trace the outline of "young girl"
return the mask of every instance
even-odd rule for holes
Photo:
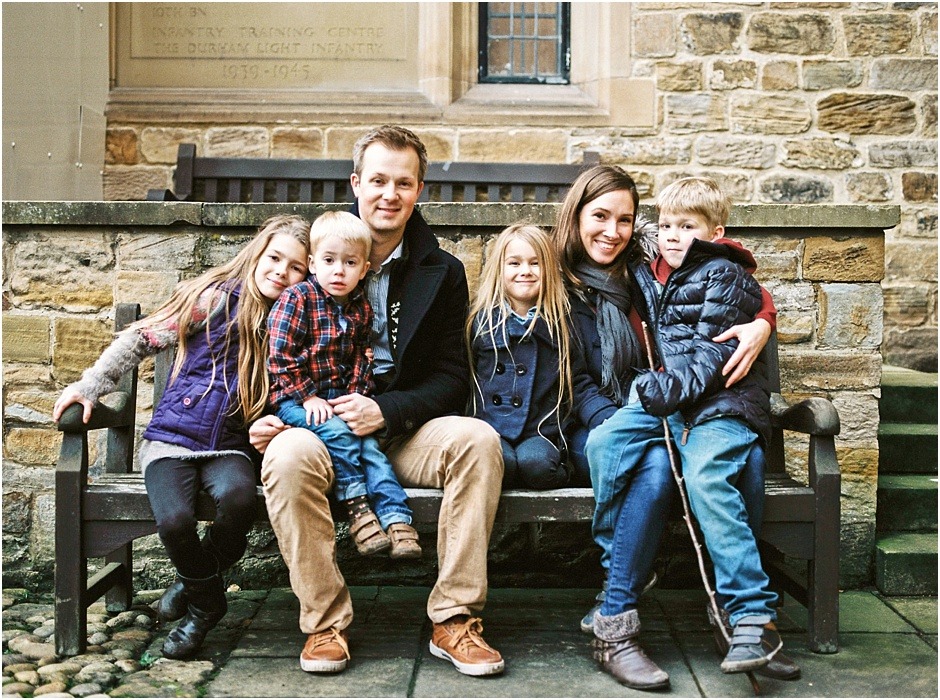
[[[503,488],[521,487],[551,489],[566,486],[568,475],[563,460],[564,434],[575,391],[567,320],[568,304],[556,256],[549,235],[536,226],[518,222],[504,230],[497,238],[492,252],[484,267],[481,283],[470,312],[466,329],[474,385],[473,414],[493,426],[501,436],[505,468]]]
[[[177,572],[177,579],[160,600],[158,611],[165,620],[184,619],[167,636],[162,652],[169,658],[190,658],[227,611],[221,572],[242,558],[255,514],[256,478],[246,426],[261,415],[268,397],[266,316],[281,292],[304,278],[307,268],[310,223],[297,216],[278,216],[265,221],[256,237],[230,261],[178,286],[164,306],[122,332],[78,382],[67,387],[54,405],[53,418],[58,421],[66,407],[77,402],[84,407],[83,419],[87,424],[95,401],[113,389],[122,375],[145,359],[175,345],[177,354],[168,385],[143,436],[139,457],[158,533]],[[202,488],[215,500],[217,516],[200,543],[194,514],[196,495]]]

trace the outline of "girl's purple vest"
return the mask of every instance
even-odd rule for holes
[[[228,300],[228,308],[210,319],[208,339],[205,331],[201,330],[190,337],[185,360],[179,374],[166,389],[143,436],[146,439],[174,444],[196,451],[240,450],[252,454],[247,432],[237,407],[237,367],[239,342],[236,317],[240,288],[236,287]],[[233,327],[228,349],[225,342],[225,330],[230,323]],[[213,375],[213,356],[215,364]]]

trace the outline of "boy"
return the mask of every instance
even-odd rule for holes
[[[286,424],[311,429],[327,446],[335,474],[334,495],[346,506],[350,520],[350,532],[360,553],[366,555],[389,551],[392,558],[420,558],[421,552],[405,493],[374,436],[357,437],[343,420],[334,416],[329,399],[355,392],[368,396],[374,388],[366,352],[371,336],[372,310],[359,284],[368,270],[372,241],[370,229],[358,218],[347,212],[328,212],[320,216],[311,226],[309,269],[311,276],[286,290],[275,303],[268,317],[269,341],[270,403],[276,407],[278,417]]]
[[[721,370],[737,346],[734,342],[716,343],[712,339],[734,325],[752,321],[761,306],[761,289],[749,273],[756,266],[752,255],[736,242],[722,237],[731,206],[714,181],[706,178],[683,178],[664,189],[656,201],[659,212],[658,255],[649,266],[637,265],[632,270],[653,319],[653,342],[659,355],[660,371],[645,370],[636,376],[628,405],[619,410],[629,411],[631,425],[624,453],[641,456],[649,443],[663,437],[662,416],[667,418],[682,464],[682,469],[691,504],[715,568],[716,588],[733,627],[732,643],[720,667],[726,673],[745,672],[765,667],[783,646],[774,624],[776,599],[762,566],[742,495],[735,486],[755,442],[769,439],[769,393],[762,367],[755,367],[744,379],[727,389]]]

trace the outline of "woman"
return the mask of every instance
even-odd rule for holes
[[[647,584],[667,517],[674,485],[664,441],[651,445],[638,465],[588,464],[585,447],[592,430],[611,417],[628,401],[635,368],[647,366],[641,322],[650,320],[641,295],[633,292],[628,264],[650,260],[656,253],[656,225],[637,217],[639,196],[632,178],[619,167],[602,165],[587,170],[575,180],[561,207],[554,237],[569,291],[574,334],[581,339],[589,372],[596,383],[578,407],[578,425],[569,443],[577,484],[591,483],[598,501],[612,504],[602,513],[596,513],[591,529],[602,551],[601,562],[609,575],[598,604],[582,621],[582,630],[595,632],[595,655],[606,670],[627,686],[646,690],[668,687],[668,675],[646,656],[637,641],[640,628],[636,602]],[[729,386],[744,376],[768,340],[775,315],[771,299],[765,292],[765,304],[754,323],[733,327],[715,340],[739,339],[739,346],[725,368]],[[763,483],[750,478],[747,497],[762,497]],[[595,453],[604,451],[603,446],[591,445]]]

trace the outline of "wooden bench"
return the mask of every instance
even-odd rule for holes
[[[75,655],[85,651],[87,632],[87,607],[105,594],[109,611],[127,610],[132,602],[132,548],[134,539],[157,532],[142,477],[133,464],[137,378],[136,370],[125,375],[116,391],[102,398],[87,426],[81,422],[82,406],[70,406],[57,425],[64,435],[56,471],[55,579],[56,601],[56,652],[61,655]],[[816,652],[836,652],[838,643],[838,576],[840,521],[840,475],[833,439],[840,429],[838,414],[829,400],[814,397],[788,407],[779,393],[773,396],[774,428],[766,475],[764,520],[760,543],[765,564],[777,590],[788,592],[808,608],[808,644]],[[594,505],[591,488],[569,488],[550,491],[509,490],[502,494],[496,518],[501,523],[590,522]],[[782,428],[809,434],[809,486],[803,486],[785,474]],[[417,522],[435,522],[439,514],[442,492],[435,489],[406,489]],[[106,452],[101,458],[104,474],[89,480],[89,430],[108,429]],[[162,395],[171,361],[165,352],[155,360],[154,406]],[[121,304],[116,308],[115,325],[118,331],[139,317],[139,305]],[[775,390],[779,392],[776,338],[772,338],[766,350]],[[807,574],[802,578],[789,571],[783,556],[807,561]],[[197,507],[200,521],[214,518],[213,502],[204,494]],[[88,558],[104,557],[106,563],[95,576],[88,580]],[[266,518],[263,493],[258,488],[259,513]]]
[[[198,157],[195,144],[180,144],[174,176],[174,190],[150,190],[146,199],[154,201],[351,203],[354,198],[350,182],[353,165],[352,160],[288,159],[237,157]],[[588,151],[581,164],[542,164],[455,162],[430,162],[425,177],[425,187],[419,201],[466,202],[482,201],[535,202],[560,202],[572,182],[583,169],[599,163],[599,153]]]

